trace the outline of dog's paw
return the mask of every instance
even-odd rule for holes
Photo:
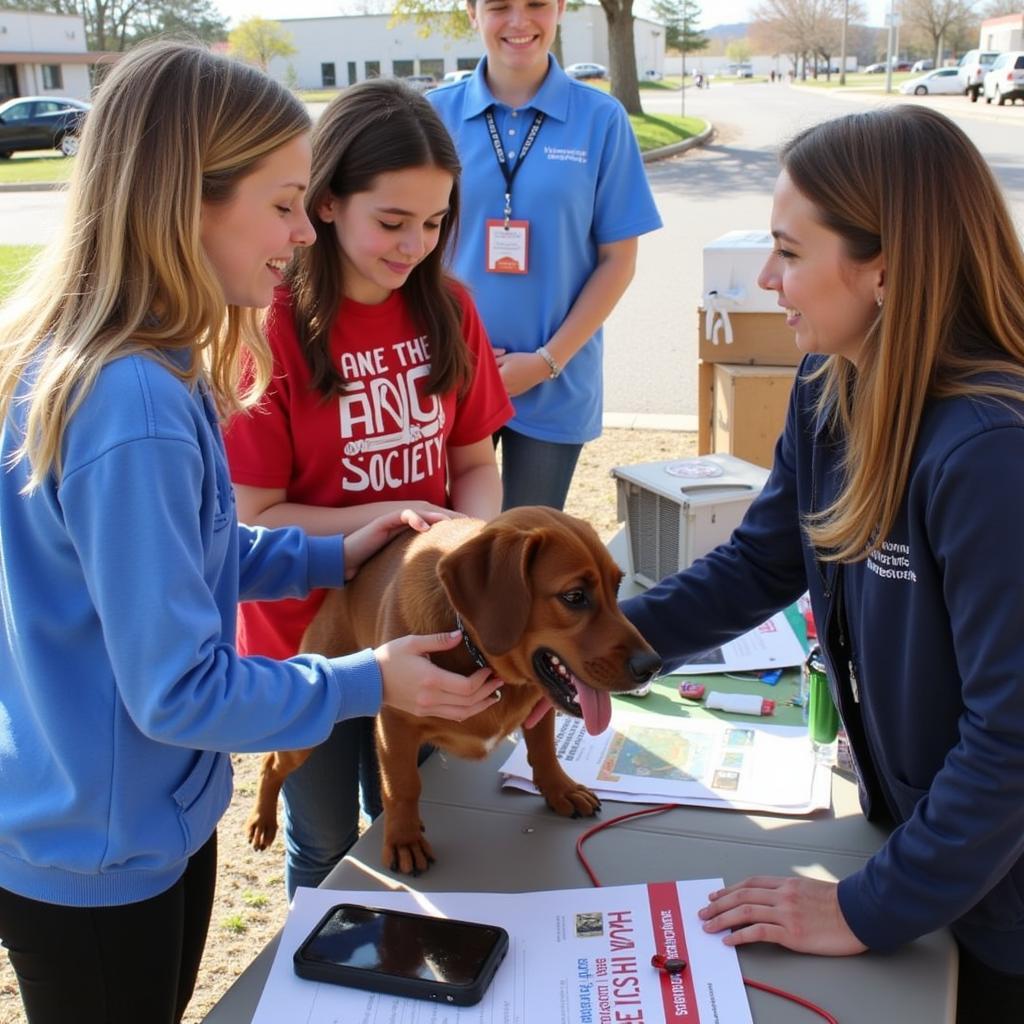
[[[601,808],[601,801],[595,793],[585,786],[568,780],[569,785],[547,788],[540,787],[548,806],[557,813],[563,816],[576,818],[595,816]]]
[[[257,852],[262,852],[271,846],[276,836],[277,830],[276,818],[267,819],[259,813],[254,811],[246,822],[246,832],[250,846]]]
[[[392,833],[386,829],[383,850],[383,863],[389,870],[404,874],[418,875],[427,870],[435,858],[430,844],[423,834],[423,826],[419,824],[414,831]]]

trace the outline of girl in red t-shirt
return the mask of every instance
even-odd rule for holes
[[[490,435],[513,414],[484,330],[467,292],[445,273],[442,260],[457,226],[460,166],[452,141],[430,103],[398,81],[374,80],[349,89],[328,105],[313,133],[313,173],[305,202],[317,239],[290,264],[266,324],[274,359],[274,378],[258,411],[233,420],[225,436],[241,521],[258,526],[302,525],[310,534],[348,533],[392,508],[443,509],[488,520],[501,510],[501,486]],[[319,884],[358,836],[360,782],[365,810],[373,817],[380,809],[371,719],[343,722],[284,785],[287,887]],[[322,591],[306,599],[242,605],[238,644],[245,654],[290,658],[324,596]]]

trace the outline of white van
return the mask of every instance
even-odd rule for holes
[[[964,94],[969,96],[972,102],[977,102],[983,88],[984,76],[999,55],[999,51],[986,51],[978,49],[973,49],[966,52],[958,64],[958,74],[963,88]]]

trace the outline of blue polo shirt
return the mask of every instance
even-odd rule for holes
[[[548,73],[539,91],[525,107],[511,108],[495,100],[485,81],[486,57],[470,77],[427,94],[455,141],[462,165],[461,224],[453,271],[469,285],[493,345],[514,352],[533,352],[548,341],[560,326],[597,265],[597,246],[639,236],[661,226],[631,125],[621,104],[605,93],[568,77],[551,56]],[[529,437],[556,443],[583,443],[601,433],[603,336],[600,329],[571,359],[557,380],[546,381],[513,399],[516,414],[507,426]],[[529,261],[526,275],[489,273],[486,269],[486,221],[503,217],[505,185],[484,116],[490,107],[511,168],[515,167],[519,151],[539,110],[546,117],[513,182],[512,217],[529,221]]]

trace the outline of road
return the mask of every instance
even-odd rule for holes
[[[702,250],[707,243],[729,230],[768,227],[772,189],[777,172],[776,152],[780,143],[807,125],[890,100],[848,92],[843,95],[762,83],[734,85],[717,82],[709,90],[686,90],[686,113],[707,118],[718,128],[713,144],[648,166],[649,178],[666,227],[641,239],[638,271],[633,284],[608,321],[606,330],[605,409],[613,422],[643,422],[646,415],[692,430],[696,426],[697,308],[702,290]],[[953,117],[986,156],[1004,188],[1019,228],[1024,232],[1024,107],[972,104],[962,97],[935,97],[922,100]],[[64,205],[60,193],[0,193],[0,241],[9,244],[41,242],[53,237]],[[680,113],[681,94],[644,91],[645,108],[652,113]]]
[[[702,293],[702,253],[705,245],[729,230],[768,228],[779,144],[811,124],[876,105],[880,98],[847,94],[842,97],[781,84],[714,85],[709,90],[686,90],[686,114],[705,117],[718,128],[713,144],[649,166],[649,178],[666,228],[641,239],[637,276],[606,326],[605,413],[633,413],[681,416],[680,426],[696,426],[697,329],[695,312]],[[1024,235],[1024,109],[1017,107],[992,108],[957,97],[934,97],[924,101],[952,116],[989,160],[1009,199],[1019,228]],[[644,94],[647,112],[680,113],[680,94]]]

